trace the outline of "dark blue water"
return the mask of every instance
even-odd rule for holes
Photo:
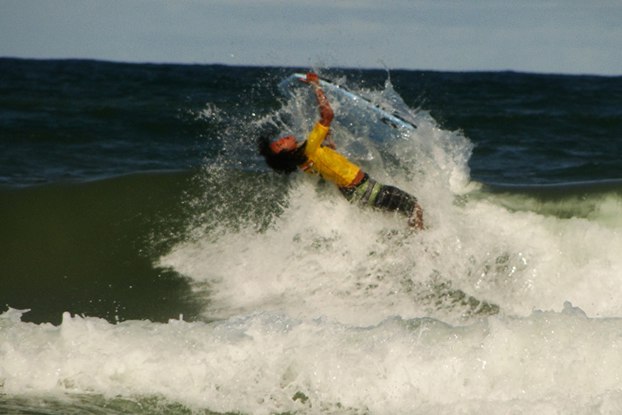
[[[520,184],[562,183],[576,181],[614,179],[622,177],[622,166],[618,163],[622,150],[622,94],[620,78],[505,73],[418,74],[419,83],[412,82],[413,74],[404,74],[404,81],[396,75],[396,82],[403,81],[404,96],[409,97],[418,94],[422,96],[422,106],[431,110],[436,119],[446,128],[462,130],[476,146],[470,165],[475,180]],[[421,81],[427,77],[433,79],[429,82]]]
[[[198,166],[222,153],[227,144],[226,130],[277,109],[280,104],[275,82],[293,71],[283,68],[122,64],[87,61],[39,61],[2,59],[0,63],[0,183],[15,186],[71,180],[86,180],[151,170],[182,170]],[[473,179],[489,183],[534,184],[622,179],[622,168],[618,161],[622,152],[622,77],[544,75],[513,73],[452,73],[409,71],[355,71],[333,70],[328,76],[349,78],[352,84],[369,88],[381,88],[389,75],[395,89],[409,107],[428,110],[443,128],[462,131],[476,146],[469,162]],[[229,154],[248,166],[251,154]]]

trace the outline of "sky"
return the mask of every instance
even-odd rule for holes
[[[41,58],[79,58],[129,62],[184,63],[275,66],[328,67],[445,70],[451,71],[506,70],[544,73],[622,75],[622,0],[0,0],[0,57]]]

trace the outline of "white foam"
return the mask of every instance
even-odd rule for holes
[[[410,413],[479,413],[502,414],[512,411],[546,413],[615,413],[622,403],[618,369],[622,363],[621,319],[588,319],[579,309],[567,305],[563,312],[536,312],[525,318],[492,317],[464,326],[451,326],[436,320],[391,318],[372,326],[351,326],[320,319],[293,319],[278,313],[256,313],[207,324],[170,321],[167,325],[135,320],[112,325],[101,319],[64,315],[61,326],[37,325],[19,322],[18,312],[10,311],[1,315],[0,362],[0,382],[4,394],[38,394],[93,393],[107,397],[159,396],[195,409],[205,408],[220,412],[270,413],[292,411],[304,413],[331,412]]]

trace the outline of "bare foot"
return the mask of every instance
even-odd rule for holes
[[[411,214],[408,221],[409,226],[413,227],[418,230],[423,230],[425,229],[424,225],[423,216],[423,210],[420,205],[416,203],[412,213]]]

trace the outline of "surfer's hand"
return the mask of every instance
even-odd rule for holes
[[[313,72],[309,72],[304,79],[301,79],[301,81],[309,84],[315,86],[315,94],[318,102],[320,114],[320,123],[325,126],[329,127],[334,117],[333,111],[319,83],[319,78],[317,74]]]
[[[319,85],[319,78],[317,74],[312,72],[310,72],[306,74],[306,79],[305,77],[304,82],[314,85]]]

